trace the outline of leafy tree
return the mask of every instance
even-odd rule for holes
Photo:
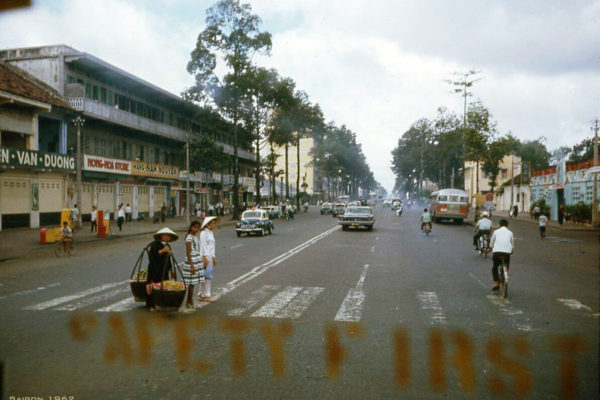
[[[574,162],[584,162],[593,159],[593,138],[586,138],[579,143],[573,146],[571,150],[571,153],[569,157],[569,161]]]
[[[202,102],[213,102],[223,117],[232,123],[234,144],[233,166],[234,174],[233,219],[239,218],[239,163],[238,152],[240,140],[249,131],[240,126],[246,111],[243,107],[248,104],[248,99],[251,95],[244,84],[245,76],[250,68],[253,55],[257,53],[269,54],[271,47],[271,35],[267,32],[260,32],[259,27],[261,20],[257,15],[251,13],[251,7],[247,4],[240,4],[239,0],[221,0],[206,11],[206,28],[199,34],[195,48],[191,54],[191,59],[187,67],[188,72],[195,76],[195,85],[187,90],[184,95],[187,99]],[[218,79],[214,72],[219,60],[223,61],[226,72],[222,80]],[[245,139],[252,139],[249,135]]]
[[[529,161],[531,165],[531,170],[540,170],[548,167],[551,155],[547,149],[544,143],[546,139],[543,137],[537,138],[539,139],[522,142],[516,151],[516,154],[520,156],[523,161]]]
[[[217,171],[221,169],[225,166],[227,157],[223,150],[223,146],[218,146],[212,137],[206,134],[199,136],[199,139],[192,140],[190,144],[190,168],[194,171],[201,171],[208,172]]]
[[[490,183],[492,194],[497,184],[497,177],[499,173],[499,165],[503,158],[507,155],[514,152],[519,148],[520,144],[519,140],[510,134],[507,136],[495,139],[488,143],[486,154],[483,165],[483,170],[490,178],[489,185]]]

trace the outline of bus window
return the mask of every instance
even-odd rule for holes
[[[458,202],[459,200],[459,196],[449,196],[449,201],[452,202]]]
[[[461,196],[460,198],[460,202],[463,203],[467,203],[468,201],[466,196]]]
[[[438,196],[438,201],[444,201],[444,202],[448,201],[448,196],[444,195],[440,196]]]

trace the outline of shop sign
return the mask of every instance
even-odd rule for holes
[[[125,160],[111,159],[103,157],[90,155],[84,155],[84,160],[83,169],[87,171],[91,171],[108,173],[130,175],[132,170],[130,161]]]
[[[132,161],[132,175],[144,176],[160,178],[171,179],[178,179],[179,175],[179,168],[174,166],[158,164],[140,161]]]
[[[75,156],[52,153],[41,152],[30,150],[15,149],[7,147],[0,147],[0,164],[18,167],[27,167],[52,169],[61,170],[75,170]]]
[[[255,186],[255,178],[249,177],[243,177],[243,179],[242,184],[245,186],[250,188]]]
[[[202,172],[192,172],[190,175],[190,181],[196,182],[207,183],[211,183],[212,181],[212,176],[210,173]],[[178,179],[182,181],[188,180],[187,179],[187,171],[183,170],[182,169],[179,173]]]
[[[224,174],[223,177],[223,184],[229,185],[233,185],[234,183],[234,176],[232,175]]]
[[[212,174],[212,178],[213,182],[217,182],[217,183],[221,182],[221,174],[219,173],[213,172]]]

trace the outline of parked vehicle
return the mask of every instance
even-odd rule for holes
[[[335,203],[335,204],[333,207],[332,215],[334,218],[344,214],[346,207],[345,203],[337,202],[339,203]]]
[[[430,203],[431,212],[434,222],[438,223],[445,219],[451,219],[456,223],[461,224],[467,216],[469,210],[468,195],[465,191],[457,189],[442,189],[431,194]]]
[[[266,210],[268,214],[270,219],[272,219],[281,218],[282,214],[281,206],[271,205],[264,208],[264,210]]]
[[[274,227],[273,222],[269,218],[267,210],[257,209],[255,210],[250,210],[246,211],[242,214],[242,218],[240,222],[236,224],[236,234],[239,238],[242,233],[251,234],[256,234],[263,236],[267,234],[271,234]]]
[[[333,207],[331,203],[326,202],[321,205],[320,212],[321,215],[325,215],[332,214],[333,212]]]
[[[375,219],[372,211],[370,207],[356,206],[348,206],[343,214],[338,219],[338,224],[341,225],[343,230],[347,230],[351,227],[356,228],[361,227],[365,227],[369,231],[373,230]]]

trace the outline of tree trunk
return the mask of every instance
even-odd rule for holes
[[[260,136],[257,137],[256,144],[256,166],[255,179],[256,201],[255,201],[257,205],[260,205],[261,199],[261,172],[260,148]]]
[[[286,200],[289,199],[289,173],[288,169],[289,165],[288,164],[288,159],[289,145],[286,141],[285,146],[285,183],[286,187],[285,190],[286,196]]]
[[[300,210],[300,156],[300,135],[298,132],[296,145],[297,161],[297,166],[296,171],[297,169],[296,184],[296,205],[298,210]]]

